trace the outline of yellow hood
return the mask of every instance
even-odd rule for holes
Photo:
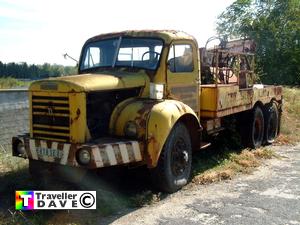
[[[84,74],[78,75],[68,76],[37,81],[31,84],[29,89],[32,91],[47,91],[70,92],[86,92],[95,91],[110,90],[121,89],[146,86],[146,85],[149,80],[148,76],[144,73],[139,73],[135,74],[116,75],[102,74]]]

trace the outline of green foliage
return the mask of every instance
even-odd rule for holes
[[[257,67],[257,71],[263,81],[267,83],[273,83],[293,85],[300,84],[300,0],[237,0],[230,6],[219,16],[217,24],[217,31],[221,36],[233,38],[248,38],[253,39],[256,43]]]
[[[77,73],[77,67],[68,66],[56,65],[58,64],[50,65],[49,63],[45,63],[42,65],[28,65],[26,62],[22,63],[2,63],[0,60],[0,77],[6,77],[4,78],[10,77],[20,79],[40,79],[44,78],[61,76],[75,74]]]
[[[9,77],[7,78],[1,78],[0,76],[0,89],[3,89],[17,87],[25,87],[29,85],[31,83],[28,81],[21,81],[14,78]]]

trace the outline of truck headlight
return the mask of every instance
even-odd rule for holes
[[[90,162],[91,158],[91,155],[89,151],[84,149],[80,149],[82,150],[79,150],[77,155],[77,159],[79,163],[79,164],[86,165]]]
[[[132,121],[128,121],[125,125],[124,132],[126,136],[131,137],[137,137],[137,127],[136,123]]]
[[[24,143],[20,141],[19,142],[17,145],[17,152],[22,155],[24,155],[26,153]]]

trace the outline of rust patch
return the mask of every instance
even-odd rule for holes
[[[78,108],[76,112],[76,116],[74,120],[78,120],[80,116],[81,112],[79,108]]]
[[[155,137],[156,136],[150,136],[148,139],[148,146],[151,145],[150,152],[148,148],[148,152],[149,156],[147,163],[148,167],[151,167],[149,168],[156,166],[157,163],[160,155],[161,146],[160,141],[159,143]],[[155,126],[155,133],[157,133],[157,131],[158,127],[156,123]]]
[[[139,126],[139,127],[143,129],[142,132],[144,134],[146,133],[147,121],[148,115],[150,114],[151,110],[153,107],[153,103],[145,102],[147,103],[143,103],[143,107],[137,112],[138,114],[138,115],[134,120]]]
[[[91,157],[91,161],[89,165],[90,168],[97,168],[96,161],[95,157],[94,159],[94,154],[92,154],[92,152],[93,148],[91,147],[90,147],[86,150],[90,151],[91,155],[90,153]]]
[[[46,142],[47,148],[49,148],[49,150],[52,146],[52,141],[48,140]]]
[[[149,168],[153,168],[155,166],[155,162],[157,162],[158,156],[159,158],[160,143],[158,142],[157,141],[154,137],[150,137],[148,140],[148,145],[151,145],[151,143],[153,147],[152,150],[151,154],[148,150],[147,153],[146,158],[146,162]],[[154,161],[155,159],[156,161]]]
[[[107,154],[105,150],[105,148],[101,147],[103,148],[99,147],[100,155],[102,159],[104,167],[109,166],[110,166],[110,163],[108,162],[110,162]]]
[[[114,152],[117,163],[118,164],[123,164],[122,156],[120,150],[120,148],[118,144],[112,144],[112,145]]]
[[[145,102],[141,101],[143,105],[143,106],[138,112],[138,114],[142,115],[146,112],[151,111],[151,109],[154,107],[152,106],[156,103],[147,101]]]
[[[135,162],[136,160],[134,156],[134,154],[133,149],[131,144],[127,143],[126,142],[126,147],[128,151],[128,157],[130,162]]]
[[[77,165],[73,162],[76,160],[76,152],[77,150],[76,145],[71,145],[70,148],[68,157],[67,161],[69,165],[75,165],[73,166]],[[58,144],[58,149],[62,149],[61,150],[63,149],[63,144],[61,143]]]
[[[138,117],[134,119],[136,120],[135,121],[139,126],[139,127],[145,130],[146,128],[147,122],[145,118],[143,117]]]

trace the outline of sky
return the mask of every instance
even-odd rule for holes
[[[41,64],[46,63],[68,65],[75,65],[74,61],[64,59],[63,54],[67,53],[78,60],[82,46],[87,39],[98,34],[131,29],[163,29],[182,30],[192,35],[197,39],[199,46],[203,46],[208,38],[215,35],[216,20],[218,15],[230,5],[234,0],[155,0],[83,0],[74,1],[68,0],[51,0],[46,1],[36,0],[0,0],[0,61],[5,63],[12,62],[26,62],[29,64]]]

